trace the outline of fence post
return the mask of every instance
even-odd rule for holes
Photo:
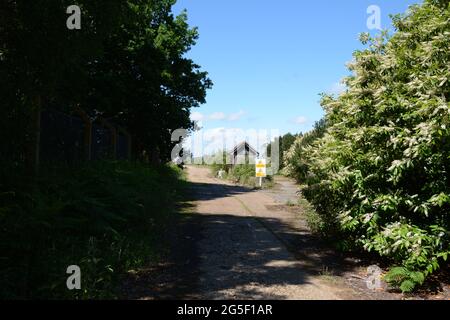
[[[77,106],[76,111],[81,118],[85,124],[84,133],[84,138],[85,156],[87,161],[91,161],[91,157],[92,133],[92,122],[89,116],[79,107],[78,108]]]
[[[41,110],[42,106],[41,101],[41,97],[37,95],[35,102],[32,119],[33,119],[33,135],[32,133],[33,138],[32,145],[33,143],[32,150],[32,167],[34,177],[37,177],[39,172],[40,160],[41,126]]]
[[[117,158],[117,131],[115,127],[109,122],[105,119],[101,117],[98,118],[102,125],[110,130],[111,134],[111,144],[113,156],[113,160]]]
[[[127,139],[127,159],[130,160],[131,160],[132,145],[131,147],[132,140],[131,135],[122,127],[118,127],[118,132],[121,132]]]

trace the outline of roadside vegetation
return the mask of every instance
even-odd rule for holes
[[[232,165],[213,163],[215,164],[210,165],[212,175],[217,178],[220,171],[224,172],[223,173],[222,179],[224,179],[237,184],[252,188],[259,188],[259,178],[256,177],[256,172],[254,164],[244,164],[232,166]],[[263,188],[269,188],[273,187],[273,176],[268,176],[263,179]]]
[[[0,265],[2,276],[0,282],[0,295],[1,299],[96,298],[115,298],[120,277],[129,270],[144,266],[148,263],[156,261],[166,248],[161,241],[168,225],[175,213],[175,205],[183,189],[182,173],[176,166],[172,167],[166,166],[154,167],[137,163],[105,161],[93,164],[88,164],[75,170],[64,168],[54,169],[39,180],[32,193],[24,192],[20,186],[10,186],[7,192],[0,190],[0,250],[2,254]],[[66,286],[66,268],[71,265],[77,265],[81,268],[82,290],[69,291]]]
[[[302,133],[293,135],[294,134],[288,133],[284,135],[276,138],[275,139],[274,143],[278,144],[279,148],[279,168],[280,170],[284,169],[285,163],[284,157],[290,149],[298,137],[302,135]],[[272,156],[272,143],[270,143],[267,147],[267,156],[270,157]]]
[[[448,1],[426,0],[423,5],[414,5],[407,14],[394,16],[395,35],[384,33],[374,38],[366,34],[361,34],[361,40],[368,48],[354,52],[354,60],[348,65],[352,75],[344,80],[348,90],[339,96],[324,95],[321,101],[327,115],[311,132],[298,138],[285,157],[286,173],[305,185],[303,193],[317,214],[313,221],[314,229],[338,242],[342,250],[362,249],[390,259],[392,268],[385,278],[389,283],[405,292],[410,292],[422,285],[427,277],[448,266],[448,257],[450,253],[450,86],[450,9]]]
[[[255,175],[255,165],[247,164],[245,165],[237,165],[232,167],[227,176],[229,180],[236,183],[253,188],[259,187],[259,179]],[[273,185],[273,176],[268,176],[263,179],[263,188],[271,188]]]
[[[74,3],[64,0],[0,1],[0,126],[2,130],[0,137],[0,299],[114,298],[119,277],[125,272],[157,258],[164,250],[162,239],[182,186],[180,170],[164,165],[170,160],[173,146],[171,131],[181,128],[192,131],[196,125],[190,119],[191,110],[205,102],[206,91],[213,85],[204,70],[185,55],[198,39],[197,29],[188,25],[186,11],[175,17],[172,11],[175,0],[81,0],[76,3],[81,12],[81,30],[68,30],[66,9]],[[74,264],[81,268],[81,290],[68,291],[66,268]],[[50,112],[83,122],[79,131],[72,123],[42,121],[42,115]],[[116,161],[117,151],[122,144],[126,161]],[[126,131],[126,144],[115,134],[121,130]],[[85,116],[82,121],[77,117],[80,109]],[[56,133],[57,125],[66,129]],[[110,126],[101,125],[103,118]],[[49,136],[59,143],[44,139]]]
[[[177,129],[194,130],[195,124],[190,118],[191,111],[205,102],[206,92],[213,84],[204,70],[186,55],[198,39],[198,30],[188,25],[186,11],[175,17],[172,11],[175,0],[101,0],[97,1],[81,0],[77,2],[82,14],[82,25],[80,30],[68,30],[66,26],[66,8],[74,3],[64,0],[9,1],[0,2],[0,110],[2,115],[0,122],[4,134],[0,135],[0,158],[1,170],[16,171],[26,168],[28,175],[35,174],[39,168],[39,146],[40,118],[43,111],[73,114],[81,108],[93,122],[100,117],[127,131],[132,137],[132,157],[143,161],[148,159],[154,163],[169,161],[174,144],[170,133]]]

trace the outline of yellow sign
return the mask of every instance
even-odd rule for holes
[[[266,164],[261,162],[260,160],[260,162],[256,164],[256,168],[266,168]]]
[[[266,160],[264,159],[256,159],[255,167],[256,177],[261,178],[263,178],[267,176],[266,165]]]

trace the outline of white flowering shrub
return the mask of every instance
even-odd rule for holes
[[[442,265],[448,266],[450,210],[450,14],[448,1],[427,0],[421,5],[412,6],[406,14],[392,17],[396,31],[393,36],[383,31],[376,39],[362,33],[361,40],[368,48],[354,53],[354,60],[348,65],[352,75],[344,80],[348,90],[338,97],[325,95],[321,101],[326,113],[327,130],[323,136],[303,146],[300,137],[286,157],[288,173],[308,184],[304,193],[324,220],[324,232],[342,237],[344,246],[357,246],[390,258],[398,266],[387,279],[405,291],[410,291],[424,281],[417,281],[436,271]]]

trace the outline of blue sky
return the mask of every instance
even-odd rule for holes
[[[338,91],[341,78],[348,74],[345,64],[351,60],[353,51],[361,46],[358,40],[358,33],[367,32],[367,8],[371,5],[380,6],[382,17],[381,23],[383,28],[390,28],[389,14],[403,12],[412,4],[421,2],[417,0],[403,0],[399,1],[385,0],[316,0],[312,1],[296,0],[179,0],[174,9],[175,14],[187,8],[190,26],[198,26],[200,37],[197,44],[187,55],[208,72],[214,83],[213,89],[208,92],[207,103],[200,108],[195,109],[193,117],[200,122],[205,129],[223,128],[262,129],[278,129],[281,133],[307,131],[324,114],[319,104],[319,93]]]

